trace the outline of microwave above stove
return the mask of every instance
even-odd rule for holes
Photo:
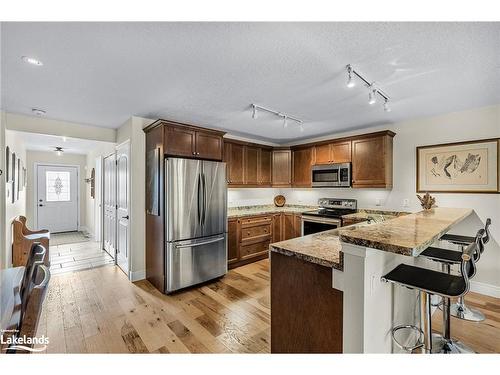
[[[351,187],[351,163],[336,163],[338,164],[320,165],[316,165],[312,166],[312,187]]]

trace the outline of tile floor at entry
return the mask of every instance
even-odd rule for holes
[[[146,280],[130,283],[124,273],[115,266],[108,266],[57,275],[52,278],[42,310],[38,335],[46,335],[50,341],[46,353],[199,353],[270,353],[270,323],[269,264],[268,259],[232,270],[221,280],[169,296],[161,294]],[[487,320],[481,323],[466,322],[452,319],[452,335],[479,352],[500,352],[500,299],[470,293],[467,299],[468,303],[484,312]],[[432,317],[436,329],[440,329],[441,314],[437,313]]]
[[[49,255],[51,264],[50,269],[52,275],[56,275],[67,272],[81,270],[98,267],[105,265],[113,264],[113,259],[108,253],[100,249],[100,243],[93,241],[88,241],[84,242],[58,245],[50,245]]]

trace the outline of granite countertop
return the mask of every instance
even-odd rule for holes
[[[254,206],[248,206],[232,207],[228,208],[228,218],[235,218],[249,216],[264,214],[268,214],[285,212],[300,213],[307,211],[316,210],[319,206],[293,205],[286,205],[282,207],[278,207],[274,205],[256,205]]]
[[[343,255],[341,252],[341,245],[338,233],[338,229],[334,229],[326,231],[271,244],[269,249],[273,252],[279,253],[288,256],[295,256],[306,261],[333,268],[343,271]]]
[[[460,222],[472,213],[473,209],[457,208],[435,208],[430,210],[402,216],[386,221],[375,224],[364,226],[350,226],[339,229],[340,240],[347,243],[367,247],[409,256],[417,256],[430,245],[444,234],[450,230],[452,226]]]
[[[401,216],[410,214],[409,212],[391,211],[385,210],[363,209],[359,209],[356,213],[344,215],[342,217],[343,219],[362,220],[375,219],[375,221],[382,221],[392,219]]]

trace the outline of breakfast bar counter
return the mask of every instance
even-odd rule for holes
[[[270,245],[271,274],[271,352],[276,353],[390,353],[398,350],[393,344],[390,332],[393,327],[399,324],[414,324],[417,300],[415,292],[406,288],[396,288],[381,281],[381,277],[401,263],[436,269],[436,263],[418,256],[421,252],[459,224],[474,216],[477,223],[477,216],[472,209],[454,208],[435,208],[406,215],[395,215],[392,219],[372,224],[362,223],[276,243]]]

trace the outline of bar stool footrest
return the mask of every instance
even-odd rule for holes
[[[423,347],[424,343],[424,333],[419,327],[412,325],[400,325],[393,328],[391,332],[391,335],[394,342],[399,348],[410,353],[419,348]],[[416,341],[413,345],[404,345],[399,342],[396,337],[397,332],[404,329],[413,331],[419,333],[418,337]]]

